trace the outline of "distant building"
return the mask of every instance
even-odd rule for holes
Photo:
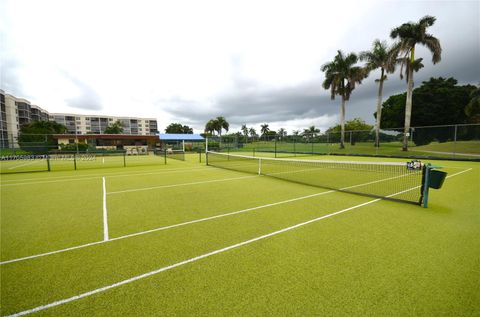
[[[1,148],[5,148],[13,146],[16,146],[16,142],[21,125],[29,123],[33,121],[49,121],[49,112],[36,105],[32,105],[27,99],[18,98],[8,94],[5,94],[3,90],[0,90],[0,108],[1,112],[0,129],[0,144]]]
[[[121,122],[123,126],[123,134],[134,135],[155,135],[158,131],[157,120],[153,118],[123,117],[91,115],[57,113],[50,114],[50,121],[54,121],[67,127],[67,133],[72,134],[104,134],[106,128],[110,125],[117,121]]]
[[[50,113],[37,105],[33,105],[27,100],[7,94],[2,90],[0,90],[0,104],[1,108],[0,133],[0,148],[18,147],[17,141],[19,132],[21,125],[36,121],[53,121],[66,126],[68,134],[84,135],[87,134],[104,134],[106,128],[118,120],[123,123],[123,134],[132,135],[155,135],[158,131],[157,119],[151,118],[123,117],[96,115],[89,115],[58,113]]]

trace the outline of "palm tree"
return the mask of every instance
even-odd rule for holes
[[[245,142],[249,141],[248,140],[248,135],[249,131],[246,125],[247,124],[243,124],[241,127],[241,131],[242,131],[245,138]]]
[[[310,126],[309,128],[304,130],[303,135],[309,140],[317,136],[320,131],[319,129],[315,128],[315,126]]]
[[[249,131],[250,135],[252,138],[253,140],[257,135],[256,130],[253,128],[249,128]]]
[[[379,134],[381,122],[382,101],[383,89],[383,85],[385,80],[387,80],[387,73],[393,73],[395,70],[395,66],[396,62],[395,59],[391,58],[392,52],[385,41],[381,41],[377,39],[374,41],[373,46],[371,51],[364,51],[360,53],[359,57],[361,61],[366,61],[366,68],[368,71],[372,71],[380,67],[380,78],[374,81],[379,83],[377,99],[377,106],[376,119],[375,132],[376,136],[375,141],[375,148],[380,146],[379,138]]]
[[[265,138],[266,141],[266,134],[270,131],[269,126],[266,122],[265,124],[261,125],[261,132],[262,134]]]
[[[215,120],[212,119],[208,121],[205,126],[205,133],[212,133],[212,135],[215,130],[216,132],[216,124]]]
[[[334,100],[336,95],[342,96],[341,111],[341,132],[340,149],[344,149],[345,123],[345,107],[346,103],[350,98],[351,94],[355,88],[356,84],[361,82],[368,74],[367,70],[358,66],[354,66],[358,61],[358,55],[351,53],[345,56],[342,51],[339,50],[333,61],[323,65],[321,69],[325,74],[325,79],[322,85],[324,89],[330,89],[331,95],[331,99]]]
[[[280,128],[278,131],[278,134],[280,138],[281,139],[287,136],[287,132],[284,128]]]
[[[407,80],[407,91],[405,111],[405,117],[404,134],[402,150],[408,152],[408,138],[410,127],[412,109],[413,81],[413,73],[415,70],[415,62],[418,66],[418,60],[415,60],[415,45],[420,44],[426,46],[432,54],[432,60],[433,64],[440,62],[442,49],[439,40],[431,34],[426,33],[426,29],[434,24],[437,18],[430,16],[425,16],[417,23],[411,22],[405,23],[398,27],[393,29],[390,35],[392,39],[399,39],[392,48],[392,52],[395,57],[401,56],[399,60],[401,67],[401,78],[403,78],[402,70],[405,69]]]
[[[220,116],[218,117],[217,118],[213,120],[216,121],[216,129],[215,129],[219,134],[221,138],[222,131],[224,129],[227,133],[229,129],[229,124],[223,116]]]

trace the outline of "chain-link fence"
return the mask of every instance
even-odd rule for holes
[[[480,124],[461,124],[455,125],[417,127],[410,128],[408,151],[402,151],[403,128],[380,131],[380,145],[375,147],[375,131],[366,130],[358,131],[345,131],[345,139],[344,148],[340,148],[341,132],[332,132],[310,135],[268,135],[260,137],[238,135],[218,136],[209,138],[209,149],[217,151],[233,151],[255,156],[288,157],[315,155],[347,155],[447,159],[468,160],[480,160]],[[53,170],[65,170],[164,164],[165,149],[157,146],[156,141],[142,140],[119,140],[85,139],[80,141],[73,135],[22,134],[17,137],[2,135],[0,142],[0,157],[1,173],[8,173]],[[205,149],[204,142],[170,144],[168,148],[183,149],[187,152],[203,153]]]
[[[56,171],[77,170],[97,168],[143,166],[151,165],[166,164],[167,160],[165,150],[160,150],[155,147],[155,143],[148,140],[118,140],[114,139],[108,140],[91,138],[80,140],[73,135],[22,134],[16,137],[10,135],[1,140],[0,157],[0,174],[41,171]]]
[[[379,136],[379,147],[375,146],[375,130],[345,131],[345,137],[344,148],[340,147],[341,132],[330,132],[313,135],[289,135],[280,137],[276,135],[265,135],[260,137],[240,136],[213,137],[209,139],[209,149],[211,150],[243,152],[248,155],[259,156],[290,157],[312,155],[347,155],[393,157],[472,160],[480,160],[480,124],[461,124],[455,125],[416,127],[411,128],[408,136],[409,140],[407,152],[402,149],[403,133],[403,128],[385,130],[381,130]]]

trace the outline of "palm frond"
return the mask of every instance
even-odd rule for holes
[[[429,34],[426,34],[423,44],[427,46],[432,53],[432,63],[435,64],[441,61],[441,57],[442,49],[440,43],[440,41],[435,37]]]

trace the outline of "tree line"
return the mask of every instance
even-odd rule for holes
[[[426,29],[435,23],[436,18],[431,16],[425,16],[417,22],[409,22],[395,28],[391,31],[390,36],[395,41],[390,47],[386,41],[375,40],[371,51],[365,51],[358,54],[354,53],[344,54],[340,49],[332,62],[325,63],[320,69],[325,73],[325,79],[322,84],[324,89],[330,90],[332,101],[337,96],[341,97],[340,119],[341,123],[341,133],[340,148],[344,148],[345,130],[345,107],[357,85],[362,83],[363,79],[367,78],[371,71],[380,69],[380,78],[375,80],[378,84],[376,122],[375,126],[376,136],[375,146],[379,146],[379,135],[382,112],[382,98],[384,82],[387,78],[387,74],[395,71],[396,66],[400,66],[400,79],[406,78],[407,88],[405,101],[403,150],[408,151],[408,138],[410,129],[412,110],[413,81],[414,73],[423,67],[422,58],[415,59],[415,49],[417,45],[425,45],[432,54],[432,64],[440,63],[442,50],[439,39],[428,33]],[[366,61],[365,66],[357,66],[358,61]]]
[[[346,128],[365,129],[369,127],[365,122],[357,118],[348,122],[349,128],[345,119],[346,105],[356,87],[375,70],[380,70],[380,77],[374,80],[378,85],[375,118],[375,147],[380,146],[380,129],[403,127],[402,150],[408,151],[408,139],[411,125],[422,125],[463,123],[468,116],[468,122],[480,123],[480,88],[470,85],[458,87],[455,79],[432,78],[429,82],[424,82],[420,88],[413,90],[414,74],[424,67],[422,58],[416,58],[415,53],[417,46],[424,46],[431,52],[433,65],[440,62],[442,51],[440,40],[426,31],[435,23],[436,18],[431,16],[425,16],[417,22],[409,22],[392,29],[389,36],[394,41],[390,46],[386,41],[374,40],[371,50],[346,54],[339,50],[333,61],[323,64],[321,69],[325,74],[325,78],[322,84],[323,88],[330,91],[331,100],[341,97],[340,112],[340,124],[327,130],[327,132],[339,131],[340,135],[340,148],[344,148]],[[388,97],[387,101],[383,103],[383,91],[387,75],[395,72],[398,66],[400,70],[400,78],[405,79],[407,88],[405,93]],[[266,138],[274,136],[280,139],[284,138],[288,135],[283,127],[277,131],[271,131],[267,123],[261,125],[259,136],[254,128],[248,128],[245,123],[236,134],[241,135],[246,139],[251,138]],[[207,122],[205,129],[205,135],[217,134],[221,135],[223,130],[228,131],[229,124],[224,117],[218,117]],[[294,136],[300,135],[306,138],[312,138],[319,134],[319,130],[312,126],[307,129],[293,131]],[[430,101],[425,97],[429,92],[435,96]],[[356,64],[361,61],[366,63],[361,66]],[[385,119],[382,115],[382,109],[385,114]]]

